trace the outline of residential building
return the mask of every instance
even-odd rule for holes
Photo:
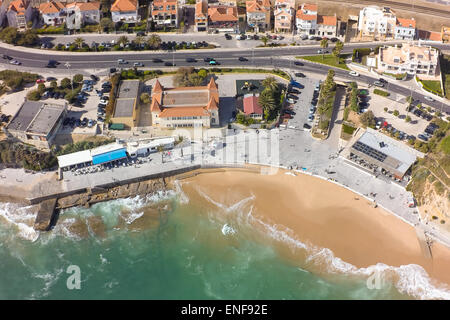
[[[448,43],[450,42],[450,27],[442,26],[441,31],[441,38],[443,42]]]
[[[212,77],[207,86],[168,88],[164,88],[157,79],[152,91],[152,100],[150,109],[152,116],[152,126],[169,128],[184,127],[203,127],[207,128],[219,125],[219,95],[218,86]]]
[[[129,129],[137,126],[138,120],[138,115],[139,103],[141,88],[141,80],[122,80],[120,83],[115,101],[114,108],[110,120],[110,124],[122,124]]]
[[[317,30],[316,34],[319,36],[333,37],[337,36],[337,19],[336,15],[332,16],[330,16],[318,15],[317,20]]]
[[[246,14],[247,26],[255,32],[265,32],[271,30],[271,7],[270,0],[251,0],[246,2]]]
[[[377,6],[369,6],[364,8],[360,12],[358,26],[358,30],[361,36],[366,36],[386,38],[392,38],[394,35],[397,20],[394,12],[389,8],[385,7],[381,8]]]
[[[289,33],[293,31],[293,21],[295,14],[295,0],[276,0],[274,8],[274,21],[275,19],[274,28],[275,33]]]
[[[9,26],[21,29],[27,28],[27,22],[32,21],[33,15],[33,10],[29,0],[15,0],[9,3],[7,14],[6,14]]]
[[[116,23],[118,22],[131,23],[136,23],[140,21],[140,17],[138,13],[138,0],[116,0],[111,7],[111,13],[112,21]]]
[[[208,4],[207,0],[197,0],[195,7],[195,19],[194,17],[195,25],[195,31],[200,32],[207,31],[208,27]]]
[[[442,43],[442,36],[441,32],[436,32],[424,30],[418,30],[417,33],[417,37],[420,43],[421,41],[425,42]]]
[[[298,10],[296,16],[296,26],[298,34],[303,35],[303,34],[310,35],[315,35],[317,30],[317,13],[318,7],[314,4],[303,4]]]
[[[350,148],[350,160],[358,162],[363,161],[373,167],[376,173],[390,175],[397,179],[402,179],[412,165],[414,164],[418,157],[424,157],[423,153],[417,151],[401,142],[387,136],[382,133],[367,127],[365,132],[360,137]]]
[[[414,18],[410,19],[397,18],[397,21],[395,29],[395,39],[400,40],[409,40],[411,41],[415,39],[416,31],[416,22]]]
[[[151,17],[152,15],[152,20],[155,24],[155,27],[159,29],[164,28],[176,28],[178,27],[181,16],[177,0],[154,0],[152,4],[152,10]]]
[[[66,5],[67,18],[66,19],[66,27],[69,29],[79,29],[83,26],[87,24],[98,24],[101,18],[100,3],[96,1],[94,2],[73,2]]]
[[[39,5],[39,12],[45,25],[53,26],[57,26],[61,25],[65,23],[67,15],[65,5],[58,1],[50,1]]]
[[[220,32],[237,32],[239,28],[238,21],[238,13],[236,3],[222,4],[223,3],[214,4],[209,4],[208,11],[208,30],[214,31],[216,30]]]
[[[53,141],[67,114],[67,109],[66,105],[61,105],[46,103],[38,101],[25,101],[4,130],[7,135],[14,137],[21,141],[35,146],[42,149],[49,149]]]
[[[439,51],[436,49],[429,46],[416,45],[412,43],[407,43],[400,46],[385,46],[379,49],[379,53],[377,57],[377,65],[378,71],[396,74],[400,74],[407,73],[411,75],[416,75],[421,78],[428,79],[439,76],[438,72],[439,68]]]
[[[259,94],[251,93],[253,94],[250,94],[244,95],[243,100],[243,111],[245,115],[258,120],[262,120],[263,118],[263,110],[259,103]]]
[[[6,18],[6,14],[8,7],[7,3],[4,1],[2,1],[0,0],[0,28],[5,26],[6,24],[7,19]]]

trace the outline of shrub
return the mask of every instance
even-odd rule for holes
[[[33,101],[39,101],[40,97],[41,99],[41,95],[39,91],[40,90],[34,90],[30,91],[27,95],[27,99]]]
[[[399,116],[399,111],[398,110],[394,110],[393,113],[394,116]]]
[[[386,97],[390,95],[388,92],[378,89],[374,89],[374,94],[380,95]]]

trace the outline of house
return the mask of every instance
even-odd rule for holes
[[[411,41],[415,39],[416,31],[416,22],[414,18],[410,19],[397,18],[397,21],[395,29],[395,39],[400,40],[409,40]]]
[[[220,3],[218,4],[209,4],[208,11],[208,30],[224,32],[237,32],[239,28],[238,23],[238,13],[236,4],[228,3],[230,4],[224,4]]]
[[[263,110],[259,103],[259,94],[251,93],[253,94],[250,94],[244,95],[243,100],[243,111],[245,115],[255,119],[262,120],[263,118]]]
[[[208,27],[208,5],[207,0],[197,0],[195,7],[195,16],[194,20],[195,24],[195,31],[200,32],[207,31]]]
[[[27,28],[27,23],[32,21],[33,15],[33,10],[29,0],[15,0],[10,2],[6,15],[9,26],[21,29]]]
[[[219,95],[218,86],[212,77],[207,86],[168,88],[164,88],[157,79],[152,91],[152,100],[150,109],[152,116],[152,125],[158,127],[170,128],[185,127],[201,127],[210,128],[208,127],[219,125]]]
[[[271,7],[270,0],[251,0],[246,2],[246,14],[247,26],[255,32],[265,32],[271,30]]]
[[[35,146],[42,149],[49,149],[53,141],[67,114],[67,106],[47,103],[36,101],[25,101],[4,130],[7,135],[16,138],[21,141]]]
[[[65,6],[61,2],[57,1],[50,1],[45,3],[41,3],[39,6],[39,12],[43,20],[44,24],[51,26],[58,26],[63,24],[66,20],[67,15]]]
[[[114,108],[111,115],[110,122],[112,124],[122,124],[128,129],[136,127],[138,122],[138,111],[140,103],[140,94],[142,87],[141,80],[122,80],[119,85],[116,98],[114,104]]]
[[[318,7],[314,4],[303,4],[298,10],[296,16],[296,26],[298,34],[303,35],[315,35],[317,30],[317,13]]]
[[[422,41],[425,42],[442,43],[443,40],[441,32],[436,32],[424,30],[418,30],[417,33],[417,37],[419,40],[420,43]]]
[[[67,18],[66,19],[66,27],[69,29],[79,29],[83,26],[87,24],[99,24],[101,17],[100,2],[73,2],[66,5]]]
[[[275,22],[274,29],[276,33],[289,33],[293,31],[293,21],[295,14],[295,0],[276,0],[274,8],[274,18]]]
[[[400,46],[385,46],[380,48],[377,58],[378,71],[395,74],[401,74],[406,73],[412,75],[416,75],[420,78],[425,79],[433,79],[439,76],[438,72],[439,68],[439,51],[436,49],[429,46],[416,45],[412,43],[407,43]]]
[[[332,16],[318,15],[317,18],[317,30],[316,35],[321,36],[333,37],[337,36],[337,19],[336,15]]]
[[[131,23],[135,23],[139,22],[141,17],[138,14],[138,4],[137,0],[116,0],[111,7],[111,13],[112,21],[116,23],[118,22]]]
[[[395,13],[389,8],[385,7],[381,8],[377,6],[369,6],[364,8],[360,12],[358,26],[358,30],[361,36],[366,36],[386,38],[393,38],[397,21]]]
[[[152,11],[151,16],[152,16],[152,20],[155,24],[155,28],[177,28],[181,17],[179,6],[177,0],[154,0],[151,7]]]

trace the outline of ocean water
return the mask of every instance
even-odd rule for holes
[[[332,251],[298,242],[288,230],[258,222],[252,215],[252,197],[244,199],[229,207],[216,202],[213,207],[203,205],[212,201],[207,195],[202,195],[204,202],[195,203],[180,190],[163,192],[148,196],[116,200],[97,204],[89,208],[72,208],[61,212],[57,226],[52,232],[37,234],[30,226],[35,218],[32,208],[6,203],[0,204],[0,299],[398,299],[449,298],[449,292],[431,284],[424,270],[417,266],[390,267],[381,264],[364,269],[358,269],[333,256]],[[78,266],[80,271],[80,289],[68,289],[67,282],[70,275],[66,270],[73,265]],[[375,287],[368,285],[367,278],[379,271],[385,281]]]

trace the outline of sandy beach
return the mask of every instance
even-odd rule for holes
[[[219,204],[228,207],[235,205],[243,199],[249,198],[252,206],[252,216],[270,225],[276,225],[278,229],[288,228],[296,239],[315,246],[332,250],[335,256],[359,268],[364,268],[381,263],[395,267],[413,264],[421,265],[432,279],[432,282],[450,284],[450,249],[438,243],[433,243],[432,250],[433,258],[427,258],[423,253],[413,227],[380,208],[374,208],[369,201],[342,187],[314,177],[302,174],[291,175],[282,170],[274,175],[267,175],[230,169],[219,172],[211,172],[205,171],[193,177],[186,178],[181,181],[182,189],[192,202],[204,202],[205,194],[210,200],[208,205],[215,206]]]

